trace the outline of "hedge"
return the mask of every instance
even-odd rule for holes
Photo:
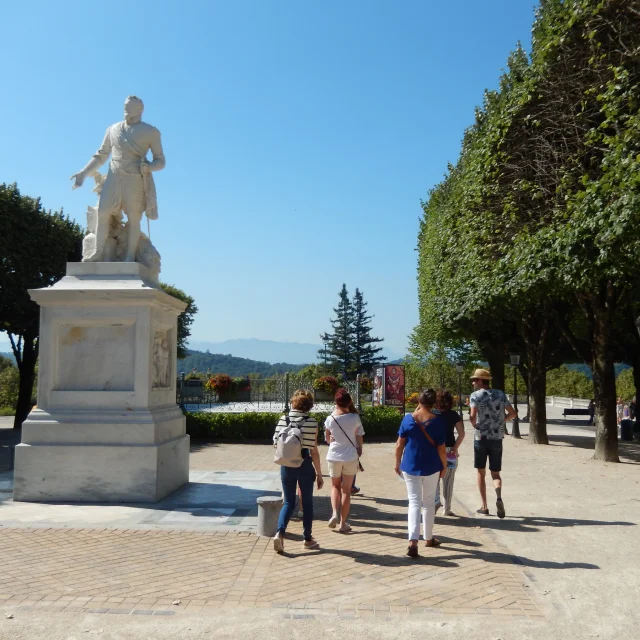
[[[271,412],[217,413],[194,412],[186,412],[187,434],[196,439],[236,441],[249,441],[271,443],[276,425],[282,414]],[[361,416],[367,439],[395,439],[402,417],[398,410],[390,407],[369,407],[364,409]],[[313,412],[309,414],[322,426],[330,412]]]

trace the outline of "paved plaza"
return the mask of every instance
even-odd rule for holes
[[[322,548],[318,551],[303,551],[300,521],[291,522],[283,556],[274,555],[270,540],[256,537],[256,496],[280,493],[270,446],[193,443],[191,457],[191,484],[157,505],[39,505],[11,502],[9,472],[0,476],[0,638],[67,638],[94,633],[116,638],[235,636],[258,637],[322,637],[330,630],[365,637],[396,637],[400,629],[417,638],[432,628],[445,637],[460,634],[470,638],[548,638],[561,632],[565,637],[632,637],[633,625],[638,623],[640,488],[639,445],[623,444],[624,465],[603,464],[590,461],[593,432],[576,420],[573,425],[551,424],[552,447],[532,447],[525,439],[505,442],[504,495],[508,518],[474,516],[478,505],[470,437],[464,442],[454,494],[455,519],[437,515],[435,533],[444,542],[439,549],[422,548],[418,561],[406,557],[406,496],[404,484],[393,472],[393,443],[367,444],[363,461],[367,471],[358,478],[363,494],[354,498],[351,519],[353,533],[344,536],[326,527],[330,509],[327,486],[316,495],[314,533]]]

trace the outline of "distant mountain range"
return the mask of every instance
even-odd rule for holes
[[[186,375],[194,369],[200,372],[225,373],[233,377],[245,376],[251,373],[258,373],[265,377],[300,370],[305,365],[282,363],[273,364],[266,362],[220,354],[189,350],[187,357],[177,362],[178,375],[183,371]]]
[[[219,342],[212,342],[190,339],[188,345],[191,350],[223,354],[227,354],[235,357],[246,358],[269,363],[278,363],[307,364],[320,362],[318,351],[322,348],[320,344],[288,342],[254,339],[238,339]],[[385,348],[382,353],[390,360],[402,359],[403,355]]]
[[[579,363],[574,363],[565,365],[570,369],[578,371],[584,374],[587,378],[592,379],[592,373],[591,369],[588,365]],[[617,363],[614,365],[615,369],[615,374],[616,378],[621,372],[630,367],[629,365],[622,363]]]

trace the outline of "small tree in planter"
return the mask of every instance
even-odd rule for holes
[[[323,376],[315,379],[313,384],[314,388],[314,399],[316,402],[321,401],[333,401],[336,392],[340,384],[337,378],[333,376]]]
[[[416,392],[414,392],[407,396],[406,395],[405,401],[407,408],[413,407],[414,408],[418,405],[419,401],[419,394]]]
[[[365,375],[360,375],[360,388],[361,400],[366,402],[371,401],[371,396],[373,388],[373,382],[371,378]]]

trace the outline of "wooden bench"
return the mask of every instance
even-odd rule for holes
[[[589,409],[581,409],[565,408],[563,411],[563,416],[578,415],[583,415],[588,416],[591,414],[590,413]]]

